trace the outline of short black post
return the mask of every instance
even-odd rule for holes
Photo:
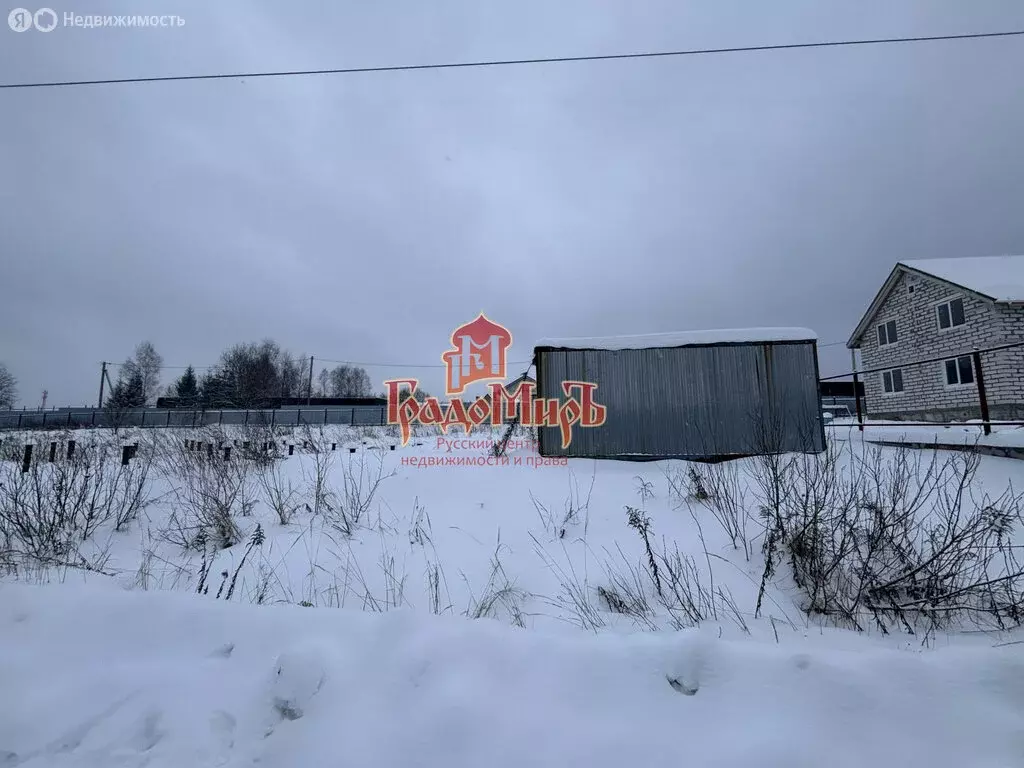
[[[57,446],[57,442],[50,442],[49,463],[54,463],[56,459]]]
[[[228,446],[224,448],[224,460],[229,462],[231,453],[232,447]]]
[[[294,454],[294,445],[290,443],[289,448],[288,455],[291,456]]]
[[[983,372],[980,352],[976,350],[972,354],[981,415],[983,423],[983,430],[985,435],[991,435],[991,423],[989,409],[987,399]]]
[[[26,473],[30,470],[32,455],[32,444],[25,445],[22,466],[22,473]]]
[[[332,443],[331,451],[335,451],[337,447],[337,443]]]
[[[395,451],[396,450],[396,446],[395,445],[391,445],[390,448],[391,451]]]
[[[74,455],[76,444],[75,440],[69,440],[67,446],[67,453],[66,455],[68,460],[72,459]]]
[[[352,447],[351,446],[349,450],[351,454],[354,454],[356,452],[356,448]]]
[[[130,446],[123,446],[122,451],[121,466],[128,466],[130,459]]]

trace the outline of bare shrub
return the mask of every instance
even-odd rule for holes
[[[543,527],[546,532],[559,538],[564,538],[571,527],[582,521],[584,525],[584,537],[589,523],[589,506],[596,478],[596,469],[584,496],[574,472],[570,469],[568,474],[569,478],[569,492],[563,503],[561,513],[557,513],[537,499],[531,491],[529,495]]]
[[[666,546],[656,556],[665,586],[663,594],[660,601],[670,616],[673,627],[679,629],[694,626],[710,618],[717,618],[717,613],[713,589],[704,583],[704,579],[694,557],[680,552],[674,545],[670,551]]]
[[[943,460],[936,449],[925,464],[925,453],[906,448],[888,449],[872,446],[851,457],[849,473],[841,472],[837,452],[795,458],[782,467],[762,460],[758,474],[766,532],[763,547],[766,561],[764,582],[782,560],[788,561],[794,578],[805,594],[805,612],[826,616],[860,630],[868,618],[884,633],[895,623],[912,634],[923,628],[928,632],[966,620],[1001,627],[1020,624],[1024,615],[1024,569],[1017,559],[1010,535],[1021,522],[1022,497],[1009,488],[997,498],[975,498],[972,491],[981,456],[972,451],[953,453]]]
[[[174,485],[173,495],[177,503],[171,513],[164,537],[185,549],[201,549],[206,542],[218,549],[230,547],[239,542],[241,534],[234,516],[249,516],[256,502],[250,465],[246,461],[226,460],[218,447],[225,441],[222,434],[208,444],[215,447],[211,450],[196,450],[188,446],[184,439],[179,439],[176,450],[170,451],[168,457],[168,478]]]
[[[409,533],[409,538],[411,546],[423,546],[431,542],[431,537],[432,527],[429,515],[426,511],[426,508],[420,504],[418,497],[414,500],[412,519],[412,526]]]
[[[562,543],[566,564],[564,568],[554,560],[533,534],[530,534],[535,552],[545,565],[558,580],[560,587],[558,594],[553,598],[547,597],[544,601],[555,607],[566,611],[574,616],[574,622],[583,630],[596,631],[607,625],[605,619],[591,595],[591,586],[586,574],[581,577],[577,572]]]
[[[11,562],[28,559],[43,564],[82,564],[81,546],[94,537],[101,527],[108,526],[116,531],[124,531],[153,500],[151,477],[152,449],[144,443],[126,467],[121,464],[120,446],[105,442],[94,445],[79,445],[71,460],[62,455],[52,463],[48,462],[49,441],[36,441],[33,445],[33,460],[24,474],[20,463],[0,461],[0,548]]]
[[[252,463],[256,467],[261,468],[273,465],[280,456],[277,431],[264,421],[252,421],[242,428],[242,445],[239,453],[241,458]]]
[[[324,514],[336,530],[346,536],[351,536],[359,526],[370,509],[381,483],[388,478],[394,476],[395,472],[384,474],[384,454],[380,453],[376,461],[368,461],[366,457],[368,452],[359,452],[348,457],[347,461],[342,462],[342,484],[340,488],[335,487],[329,491],[324,500]]]
[[[258,468],[256,476],[265,500],[277,517],[280,525],[288,525],[301,505],[299,498],[299,491],[287,476],[279,462],[274,461]]]
[[[725,461],[698,469],[691,465],[684,480],[680,473],[666,473],[671,494],[688,504],[691,499],[701,502],[712,514],[730,540],[734,549],[742,549],[747,561],[752,557],[752,546],[747,531],[747,524],[750,517],[748,507],[747,484],[736,461]]]
[[[310,511],[313,515],[319,515],[327,509],[331,499],[331,491],[329,483],[329,476],[334,465],[336,453],[331,451],[329,439],[321,425],[315,428],[305,424],[302,431],[302,435],[309,459],[304,466],[303,474],[312,499]]]
[[[704,573],[694,556],[680,552],[677,545],[663,540],[660,547],[654,544],[650,518],[643,510],[627,506],[627,524],[639,534],[644,547],[645,557],[642,565],[633,574],[645,570],[654,589],[657,601],[667,612],[671,626],[676,629],[691,627],[709,619],[718,620],[720,607],[724,607],[732,618],[743,621],[731,593],[715,586],[711,556],[704,546],[704,558],[707,569]],[[700,540],[704,544],[704,536],[700,521],[690,507]],[[620,579],[618,583],[620,588],[639,582],[635,577],[625,583]],[[746,632],[746,624],[741,625]]]
[[[518,587],[508,575],[501,560],[501,555],[504,547],[501,543],[499,530],[496,546],[490,561],[491,568],[487,582],[478,598],[474,597],[470,589],[470,603],[463,615],[473,619],[488,618],[500,618],[503,610],[508,621],[516,626],[525,627],[524,614],[522,604],[529,596],[528,592]],[[463,573],[463,578],[469,588],[468,581]]]
[[[654,613],[645,588],[644,567],[631,565],[625,555],[618,549],[619,558],[622,564],[622,570],[612,566],[611,562],[605,562],[603,567],[607,584],[596,587],[597,597],[606,610],[613,613],[630,617],[637,624],[649,629],[656,629],[653,619]]]

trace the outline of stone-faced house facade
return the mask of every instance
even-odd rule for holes
[[[916,419],[934,421],[976,419],[980,416],[977,380],[971,352],[1021,341],[1022,347],[981,354],[982,372],[990,419],[1024,419],[1024,256],[995,256],[991,257],[916,260],[897,263],[849,339],[847,347],[860,350],[867,415],[879,419]],[[934,359],[939,360],[915,366],[910,363]]]

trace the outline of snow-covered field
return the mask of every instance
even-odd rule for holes
[[[573,461],[564,465],[537,461],[526,434],[513,436],[506,463],[489,457],[486,442],[499,434],[419,436],[404,450],[386,430],[333,428],[275,436],[283,457],[271,462],[244,461],[242,443],[257,435],[169,432],[73,434],[80,456],[91,441],[141,445],[126,471],[110,460],[87,481],[65,461],[45,461],[50,435],[39,437],[42,462],[24,476],[17,461],[0,462],[0,554],[9,574],[0,588],[0,766],[417,766],[524,765],[1011,766],[1024,765],[1024,636],[1014,631],[1021,589],[1012,557],[1019,545],[1021,461],[874,448],[855,436],[833,441],[828,456],[746,460],[718,465]],[[10,511],[52,509],[60,498],[64,509],[27,528]],[[233,446],[230,461],[190,444],[224,439]],[[11,457],[30,435],[4,435]],[[91,501],[52,489],[84,487]],[[880,545],[879,527],[903,530]],[[86,513],[68,523],[72,498]]]

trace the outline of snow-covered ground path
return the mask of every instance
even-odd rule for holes
[[[208,766],[438,768],[693,766],[751,768],[863,768],[869,766],[940,768],[1014,768],[1024,754],[1024,655],[1018,646],[949,648],[920,653],[879,647],[872,639],[838,631],[786,637],[786,641],[720,640],[711,632],[567,635],[517,629],[495,621],[431,616],[406,610],[379,615],[343,610],[225,604],[186,594],[127,592],[110,586],[66,584],[61,587],[4,584],[0,592],[0,764],[8,768],[204,768]]]

